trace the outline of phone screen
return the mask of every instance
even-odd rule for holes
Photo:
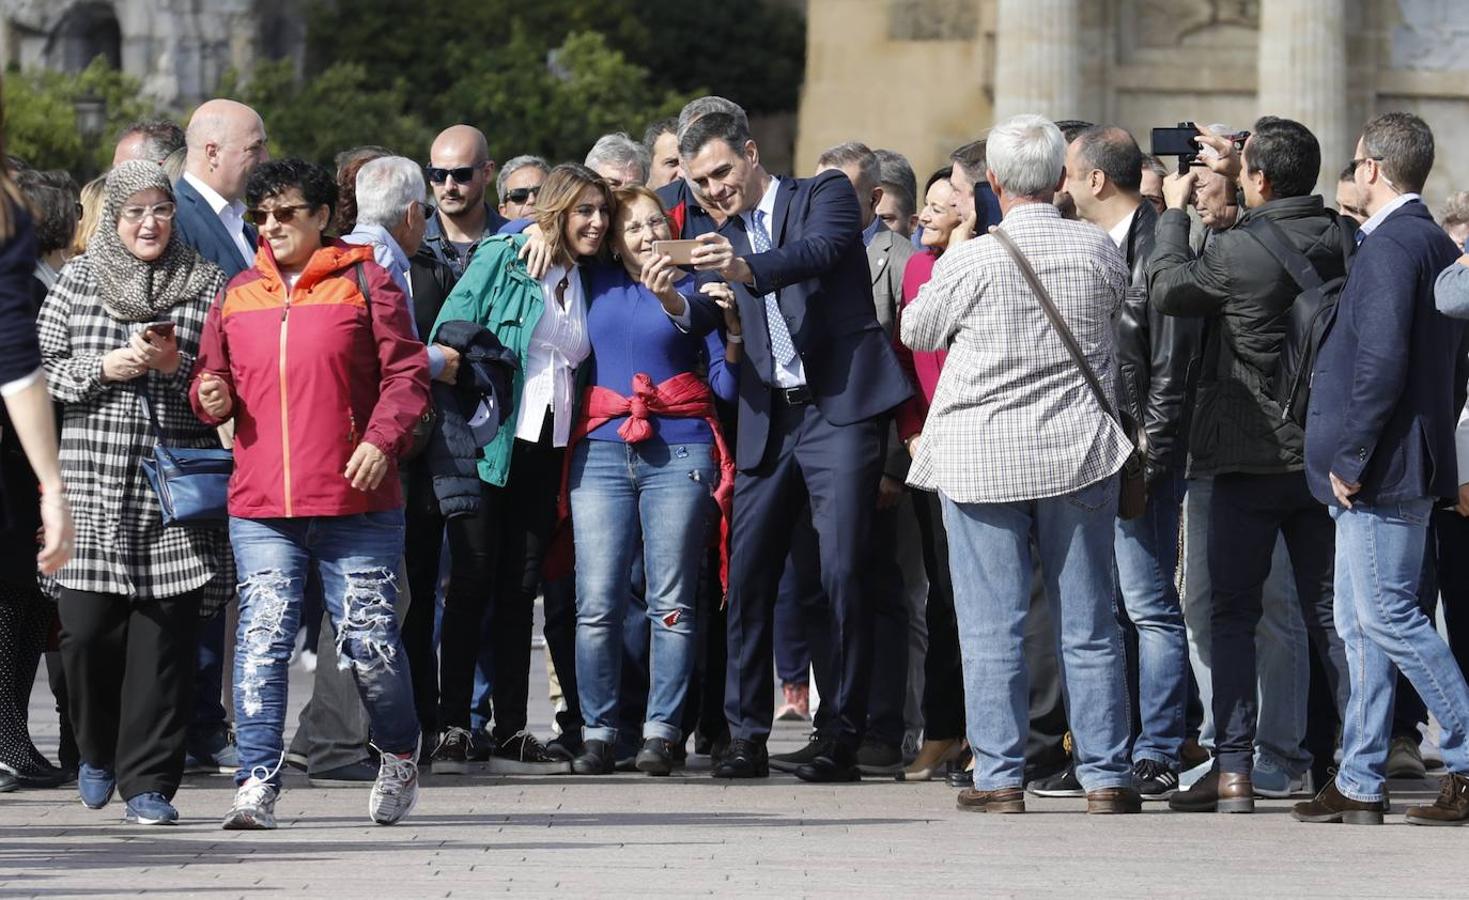
[[[1153,128],[1151,132],[1151,154],[1162,157],[1177,156],[1192,156],[1198,154],[1200,147],[1194,140],[1199,134],[1198,129],[1191,127],[1170,127],[1166,128]]]

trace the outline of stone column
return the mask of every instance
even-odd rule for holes
[[[1350,122],[1347,77],[1347,0],[1262,0],[1260,7],[1258,56],[1258,108],[1261,115],[1275,115],[1300,121],[1315,134],[1321,146],[1322,166],[1317,189],[1331,204],[1338,173],[1352,156],[1360,123]]]
[[[1082,90],[1080,32],[1081,0],[999,0],[996,24],[996,58],[994,115],[996,123],[1020,113],[1036,113],[1052,119],[1079,118]]]

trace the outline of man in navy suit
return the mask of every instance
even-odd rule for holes
[[[231,278],[253,265],[257,236],[254,228],[246,224],[243,199],[246,181],[255,168],[268,158],[264,125],[259,115],[249,107],[231,100],[215,99],[200,105],[191,118],[186,133],[187,156],[184,174],[175,187],[177,209],[174,228],[183,241],[218,266]],[[201,627],[196,661],[194,708],[188,732],[186,771],[198,773],[233,773],[238,765],[236,750],[228,741],[225,711],[221,702],[223,651],[226,616],[220,613]]]
[[[773,607],[794,521],[807,503],[819,538],[822,583],[833,609],[833,669],[840,679],[832,697],[838,722],[823,751],[796,773],[808,781],[856,781],[856,753],[865,724],[871,635],[861,579],[882,464],[884,415],[909,396],[909,385],[875,316],[859,207],[851,185],[839,170],[808,179],[775,179],[761,167],[758,148],[737,116],[714,112],[689,123],[680,135],[680,160],[691,184],[727,218],[720,232],[703,235],[693,261],[700,271],[715,272],[735,287],[744,328],[746,362],[740,366],[734,526],[731,555],[726,713],[734,740],[714,772],[716,777],[745,778],[769,774],[765,744],[773,719],[772,636]]]
[[[1368,123],[1356,147],[1354,180],[1368,220],[1360,227],[1359,249],[1313,368],[1305,444],[1308,483],[1315,498],[1329,505],[1336,525],[1335,618],[1347,655],[1351,694],[1343,718],[1342,763],[1337,775],[1314,800],[1296,805],[1294,816],[1304,822],[1380,823],[1386,806],[1383,791],[1397,668],[1410,681],[1445,731],[1441,743],[1447,774],[1437,802],[1407,810],[1408,823],[1437,825],[1469,823],[1469,686],[1449,649],[1419,606],[1417,596],[1430,514],[1435,501],[1456,499],[1458,488],[1454,433],[1457,417],[1456,386],[1464,383],[1463,326],[1435,310],[1434,280],[1460,253],[1437,225],[1419,195],[1434,162],[1434,137],[1422,119],[1407,113],[1387,113]]]
[[[221,268],[230,279],[253,264],[257,232],[245,222],[244,192],[247,179],[256,167],[268,158],[265,130],[261,118],[252,108],[231,100],[215,99],[202,104],[191,117],[186,134],[187,155],[184,175],[176,186],[177,210],[175,227],[184,242]]]

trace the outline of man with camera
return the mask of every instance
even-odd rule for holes
[[[1212,593],[1212,678],[1217,764],[1212,772],[1169,802],[1178,811],[1253,812],[1255,798],[1251,779],[1256,723],[1256,632],[1261,616],[1261,590],[1269,574],[1277,535],[1284,535],[1308,632],[1330,661],[1329,679],[1340,706],[1346,686],[1344,654],[1332,620],[1334,533],[1330,517],[1305,484],[1303,429],[1285,416],[1268,387],[1284,345],[1286,315],[1301,289],[1257,235],[1257,229],[1277,229],[1326,282],[1344,274],[1343,232],[1313,190],[1321,166],[1318,139],[1299,122],[1267,116],[1257,121],[1253,135],[1199,136],[1198,143],[1215,148],[1218,157],[1205,160],[1209,168],[1239,183],[1247,205],[1236,228],[1213,235],[1197,258],[1189,249],[1189,220],[1184,210],[1197,178],[1191,167],[1164,180],[1166,211],[1160,218],[1148,278],[1150,299],[1166,315],[1214,317],[1203,353],[1190,440],[1190,476],[1214,478],[1208,546]]]

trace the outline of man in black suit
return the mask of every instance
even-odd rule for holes
[[[744,329],[746,360],[740,371],[734,524],[729,593],[729,664],[726,705],[733,741],[714,773],[716,777],[745,778],[769,774],[765,744],[773,719],[772,612],[793,521],[807,503],[819,538],[822,584],[832,604],[834,668],[840,679],[830,701],[838,711],[837,724],[824,752],[796,772],[809,781],[856,781],[856,753],[865,724],[870,633],[860,578],[881,471],[884,428],[882,416],[910,395],[909,385],[875,316],[858,204],[849,182],[836,170],[810,179],[776,179],[761,167],[758,148],[736,116],[713,112],[690,123],[680,134],[680,158],[690,183],[727,217],[721,232],[702,236],[693,261],[700,271],[715,272],[735,287]]]

